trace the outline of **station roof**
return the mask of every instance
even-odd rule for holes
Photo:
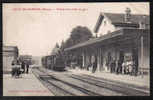
[[[98,43],[99,42],[103,42],[105,40],[110,39],[114,37],[120,36],[125,34],[125,33],[132,36],[133,35],[136,33],[141,33],[145,30],[149,30],[147,29],[135,29],[123,28],[125,29],[121,29],[116,31],[102,36],[97,38],[91,39],[87,41],[77,44],[68,48],[64,49],[64,51],[67,51],[72,50],[86,46],[87,46]]]
[[[98,19],[96,24],[94,28],[94,32],[97,33],[100,27],[102,20],[103,22],[103,17],[107,17],[111,22],[112,24],[116,26],[118,24],[120,24],[120,27],[124,27],[128,25],[135,25],[133,26],[138,28],[140,23],[140,22],[146,24],[144,25],[149,25],[150,23],[150,16],[149,15],[139,14],[129,14],[131,15],[130,18],[130,22],[126,22],[125,19],[125,13],[107,13],[101,12]]]
[[[102,13],[109,18],[112,22],[113,23],[125,23],[125,14],[123,13]],[[148,15],[136,14],[131,14],[131,23],[136,23],[143,22],[147,24],[149,24],[150,21],[148,20],[150,20]]]

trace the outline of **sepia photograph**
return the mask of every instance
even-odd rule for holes
[[[2,52],[3,66],[3,96],[150,96],[150,2],[98,2],[100,3],[92,2],[85,3],[80,3],[2,3],[3,48]]]

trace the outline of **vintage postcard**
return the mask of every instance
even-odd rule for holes
[[[3,96],[149,96],[150,94],[150,6],[149,2],[116,2],[105,2],[97,3],[91,2],[93,3],[2,3],[3,13],[3,86]]]

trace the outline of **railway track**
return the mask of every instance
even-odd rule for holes
[[[95,93],[93,92],[88,90],[72,84],[70,82],[66,82],[62,80],[60,80],[51,75],[45,74],[44,76],[43,73],[42,69],[40,72],[38,69],[37,69],[36,68],[33,72],[43,84],[47,87],[48,87],[49,90],[56,96],[90,96],[88,95],[96,96],[101,94]]]
[[[84,76],[71,74],[73,75],[69,76],[70,77],[80,80],[87,83],[95,85],[99,87],[103,87],[113,91],[117,91],[119,93],[123,93],[125,95],[130,95],[130,96],[134,95],[138,96],[137,95],[145,96],[150,94],[147,92],[144,91],[146,90],[142,90],[138,89],[140,88],[136,89],[133,87],[128,86],[130,85],[127,86],[123,84],[119,83],[121,84],[115,84],[107,80],[108,81],[104,80],[100,80],[95,78],[91,76],[85,76],[87,75]]]
[[[74,94],[67,92],[69,91],[67,91],[63,89],[57,85],[50,81],[48,81],[52,79],[51,78],[48,74],[44,73],[43,73],[37,69],[36,69],[32,70],[32,71],[37,78],[41,81],[43,85],[47,87],[55,96],[71,96]]]
[[[88,77],[88,78],[100,80],[105,81],[111,83],[115,83],[113,84],[119,85],[125,87],[138,88],[142,90],[148,90],[146,91],[150,90],[146,87],[141,87],[136,85],[125,83],[120,82],[116,81],[114,81],[102,78],[88,75],[86,74],[81,75],[87,77]]]
[[[78,87],[80,87],[85,90],[91,91],[95,94],[97,94],[101,96],[113,96],[111,95],[116,96],[122,96],[123,94],[122,93],[118,93],[115,91],[109,90],[105,88],[101,87],[97,87],[96,85],[92,84],[79,80],[76,79],[71,77],[64,76],[61,78],[60,76],[56,75],[55,77],[60,80],[68,83],[74,83],[72,84]],[[95,96],[93,94],[90,96]]]
[[[106,80],[101,79],[93,77],[94,76],[83,75],[67,74],[60,74],[48,73],[43,70],[37,69],[35,69],[34,72],[34,74],[38,74],[36,75],[45,86],[56,96],[104,96],[124,96],[131,95],[129,96],[135,95],[139,95],[144,96],[149,95],[149,94],[143,91],[138,90],[124,85],[125,84],[117,84],[113,82]]]
[[[60,96],[73,96],[76,95],[70,92],[65,89],[63,89],[63,86],[62,88],[60,84],[59,86],[59,82],[55,81],[57,80],[53,78],[46,76],[48,77],[42,76],[40,76],[40,79],[44,81],[46,85],[47,83],[48,85],[49,90],[51,90],[51,91],[54,95],[59,96],[62,95]],[[59,94],[60,94],[60,95],[59,95]]]

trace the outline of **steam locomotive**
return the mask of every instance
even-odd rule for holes
[[[65,69],[65,63],[64,59],[62,55],[58,53],[59,54],[50,55],[42,57],[42,65],[46,68],[48,69],[61,71]]]

